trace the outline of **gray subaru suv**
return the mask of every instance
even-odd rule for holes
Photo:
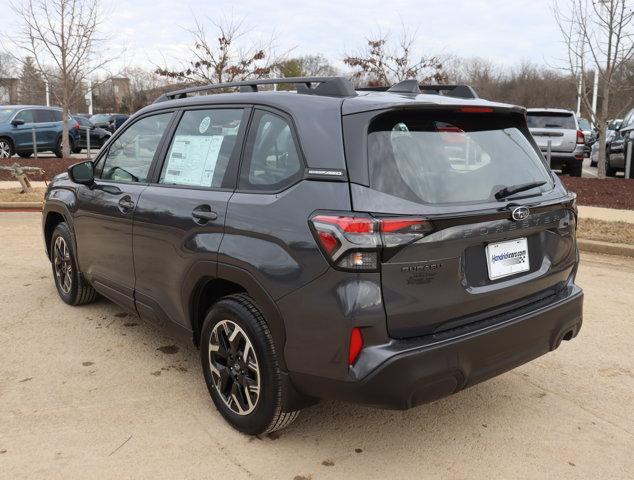
[[[582,291],[574,282],[578,263],[575,198],[550,171],[528,129],[524,108],[481,100],[468,86],[421,86],[413,79],[382,89],[355,90],[348,80],[337,77],[312,77],[212,85],[171,92],[137,113],[112,137],[93,162],[78,163],[50,183],[43,212],[43,235],[60,299],[73,306],[89,303],[99,294],[146,320],[168,328],[199,347],[204,377],[216,408],[234,428],[251,435],[286,427],[306,407],[323,398],[355,402],[383,408],[405,409],[447,396],[534,359],[576,336],[582,324]],[[278,92],[262,89],[276,83],[295,84],[296,92]]]

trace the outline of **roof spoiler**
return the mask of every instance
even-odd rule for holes
[[[434,94],[467,99],[474,99],[479,98],[474,89],[468,85],[426,85],[418,84],[418,80],[411,79],[404,80],[390,87],[370,87],[358,88],[359,91],[375,91],[412,94]]]
[[[212,84],[201,86],[192,87],[166,93],[157,98],[154,103],[176,99],[182,99],[196,93],[200,94],[214,90],[220,89],[239,88],[239,92],[243,93],[248,92],[258,92],[258,85],[294,84],[298,93],[323,96],[346,97],[356,96],[357,94],[351,82],[347,78],[341,77],[289,77],[287,78],[264,79]]]

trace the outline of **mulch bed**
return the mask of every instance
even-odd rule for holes
[[[0,166],[11,166],[17,163],[22,166],[38,167],[44,169],[44,175],[33,171],[26,174],[31,181],[49,181],[58,174],[66,171],[69,166],[79,162],[83,159],[73,158],[66,158],[62,159],[49,157],[34,159],[36,158],[29,158],[25,159],[18,157],[0,159]],[[0,170],[0,181],[14,181],[16,180],[9,171]]]
[[[567,188],[577,194],[577,203],[580,205],[602,207],[620,209],[634,210],[634,179],[603,179],[561,176],[560,178]]]

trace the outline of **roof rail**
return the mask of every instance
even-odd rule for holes
[[[474,89],[468,85],[425,85],[419,84],[414,80],[404,80],[390,87],[367,87],[357,88],[358,91],[370,91],[403,93],[424,94],[442,94],[446,96],[469,99],[479,98]]]
[[[206,85],[193,87],[170,92],[164,94],[157,98],[154,103],[170,100],[184,98],[194,93],[205,92],[217,89],[238,88],[240,92],[258,92],[258,85],[287,84],[295,84],[298,93],[325,96],[345,97],[356,96],[357,94],[351,82],[347,79],[343,77],[290,77],[286,78],[266,79],[250,80]],[[319,85],[313,86],[314,82]]]

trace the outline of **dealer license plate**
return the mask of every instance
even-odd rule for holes
[[[520,238],[514,240],[489,244],[486,248],[486,255],[489,278],[492,280],[512,275],[529,270],[529,255],[527,242],[527,238]]]

